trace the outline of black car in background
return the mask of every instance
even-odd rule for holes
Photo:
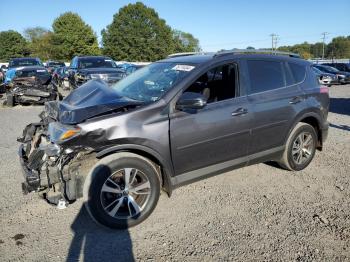
[[[43,64],[39,58],[32,58],[27,57],[23,58],[12,58],[9,62],[8,69],[20,67],[33,66],[43,66]]]
[[[63,89],[69,89],[68,71],[68,68],[64,66],[65,67],[61,67],[55,68],[52,74],[52,83],[57,87],[59,87]]]
[[[321,84],[326,85],[330,87],[333,84],[339,84],[338,78],[336,74],[334,74],[323,72],[317,68],[316,67],[312,67],[312,69],[316,75],[320,83]]]
[[[125,73],[122,69],[118,68],[114,61],[111,58],[103,56],[77,56],[72,59],[68,72],[68,77],[71,88],[76,88],[89,80],[101,80],[105,82],[109,85],[111,85],[117,82],[125,76]]]
[[[321,65],[327,65],[335,68],[339,70],[339,71],[350,72],[350,63],[325,63]]]
[[[333,67],[327,65],[321,64],[315,64],[312,66],[318,69],[323,72],[328,73],[335,74],[337,77],[340,84],[345,84],[350,83],[350,73],[344,71],[340,71],[337,69]]]
[[[128,75],[144,67],[146,65],[140,65],[130,64],[130,65],[126,67],[125,71],[126,75]]]
[[[29,66],[21,68],[17,68],[14,77],[8,85],[6,94],[7,98],[7,106],[13,106],[16,104],[43,104],[48,101],[51,101],[56,99],[58,95],[57,91],[53,85],[51,85],[51,76],[45,67],[41,66]]]
[[[45,66],[50,74],[52,74],[55,69],[61,67],[65,67],[65,63],[64,62],[54,61],[47,61],[46,64],[46,66]]]

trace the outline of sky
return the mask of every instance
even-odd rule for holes
[[[257,48],[271,47],[271,39],[270,34],[274,33],[279,36],[278,45],[291,45],[307,41],[311,43],[322,41],[322,32],[328,32],[326,42],[337,36],[350,35],[350,0],[295,0],[291,1],[255,0],[172,0],[143,0],[144,4],[155,9],[161,18],[165,19],[168,25],[175,29],[191,33],[199,40],[203,51],[214,51],[222,49],[243,48],[250,46]],[[111,0],[96,0],[92,1],[84,0],[13,0],[5,5],[1,5],[0,14],[0,31],[12,29],[22,33],[25,28],[37,26],[41,26],[50,29],[54,19],[68,10],[77,13],[92,27],[101,41],[100,31],[112,22],[113,16],[123,6],[137,1]]]

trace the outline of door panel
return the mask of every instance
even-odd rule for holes
[[[250,137],[250,128],[252,117],[251,109],[245,96],[208,104],[205,108],[199,110],[195,113],[177,112],[172,115],[170,121],[170,135],[172,156],[176,175],[190,171],[247,155],[248,145]]]
[[[273,90],[259,94],[251,95],[247,97],[252,105],[252,110],[254,113],[254,125],[252,128],[252,142],[249,150],[249,154],[260,152],[271,148],[283,145],[285,138],[288,133],[293,120],[305,102],[298,85],[294,85],[289,87]]]

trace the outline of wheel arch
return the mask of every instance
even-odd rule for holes
[[[139,145],[131,144],[126,144],[122,145],[118,145],[110,147],[101,151],[96,154],[96,157],[100,159],[109,155],[114,154],[120,152],[127,152],[136,154],[146,158],[155,164],[156,168],[158,169],[161,176],[162,188],[168,195],[170,197],[172,193],[173,189],[171,182],[171,178],[173,173],[172,164],[168,161],[163,158],[160,154],[151,148]]]
[[[316,130],[317,136],[317,148],[318,150],[322,150],[323,144],[321,126],[321,117],[316,113],[318,112],[305,112],[298,115],[293,123],[292,127],[291,127],[287,137],[286,138],[285,140],[286,142],[290,134],[296,125],[301,122],[304,123],[306,123],[310,125]]]

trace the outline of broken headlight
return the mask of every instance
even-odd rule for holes
[[[58,122],[51,122],[49,125],[48,129],[50,140],[51,142],[60,144],[61,143],[68,140],[78,136],[80,135],[81,130],[80,128],[76,126],[64,125]]]

